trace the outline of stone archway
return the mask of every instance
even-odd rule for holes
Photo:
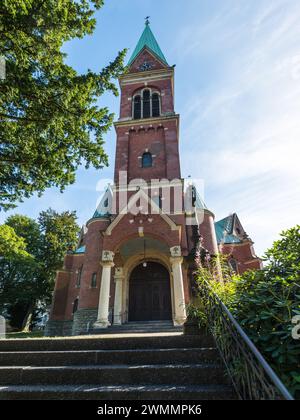
[[[140,264],[135,267],[131,273],[129,280],[129,309],[128,318],[129,322],[148,321],[172,320],[171,286],[170,281],[170,276],[168,271],[162,264],[155,262],[147,262],[146,267]]]

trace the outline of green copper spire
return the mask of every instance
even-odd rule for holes
[[[130,66],[139,54],[144,48],[148,48],[155,55],[165,64],[168,65],[167,61],[158,44],[150,28],[150,26],[149,17],[147,17],[145,21],[145,28],[132,55],[128,63]]]

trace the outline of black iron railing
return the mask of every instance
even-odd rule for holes
[[[245,400],[293,400],[292,396],[267,362],[218,296],[211,288],[208,282],[205,282],[203,287],[200,293],[204,299],[207,311],[209,329],[214,337],[217,346],[225,365],[234,387],[240,399]]]

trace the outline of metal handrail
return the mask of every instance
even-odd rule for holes
[[[212,290],[207,280],[204,280],[205,283],[210,292],[214,297],[236,330],[239,335],[259,364],[259,365],[273,384],[278,392],[279,396],[286,400],[295,400],[285,386],[265,359],[254,344],[247,335],[217,294]],[[231,377],[234,386],[239,396],[243,399],[237,385],[232,373],[231,372],[224,354],[218,343],[217,337],[215,337],[217,346],[219,350],[227,368],[228,372]],[[211,333],[215,336],[213,329],[211,327]]]

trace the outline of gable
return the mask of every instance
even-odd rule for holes
[[[226,244],[230,244],[241,243],[245,240],[250,240],[242,225],[237,215],[235,213],[215,223],[215,227],[217,239],[218,244],[222,243]]]
[[[162,61],[151,51],[146,47],[145,46],[130,65],[129,69],[129,73],[130,72],[134,73],[143,71],[141,67],[142,66],[146,63],[151,66],[150,67],[150,68],[146,70],[146,68],[144,71],[151,70],[158,70],[168,68],[169,66]]]
[[[217,222],[215,222],[215,227],[217,242],[219,244],[223,243],[224,244],[233,244],[237,243],[237,244],[242,242],[240,238],[233,233],[234,223],[234,215],[231,215]]]
[[[176,231],[180,230],[180,226],[176,225],[171,218],[167,215],[160,212],[160,209],[154,201],[142,190],[139,191],[130,198],[128,203],[113,221],[108,227],[104,234],[111,235],[113,230],[119,223],[125,215],[129,214],[131,209],[135,206],[138,201],[141,200],[148,203],[148,205],[153,207],[152,208],[159,214],[155,214],[155,216],[159,216],[169,225],[170,229]],[[148,215],[151,217],[151,214]]]
[[[246,239],[247,237],[247,235],[237,215],[238,214],[234,214],[233,222],[232,231],[233,234],[241,239]]]

